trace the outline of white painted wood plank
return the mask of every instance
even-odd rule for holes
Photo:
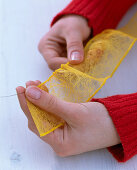
[[[42,81],[46,80],[52,72],[48,68],[46,64],[37,49],[37,45],[41,37],[48,31],[50,22],[54,15],[70,1],[66,0],[49,0],[51,1],[43,0],[26,0],[22,1],[14,0],[11,1],[7,0],[0,0],[0,90],[0,95],[6,95],[15,93],[15,87],[19,85],[23,85],[26,81],[38,79]],[[21,110],[16,97],[0,100],[0,170],[77,170],[82,170],[84,169],[89,170],[93,169],[94,170],[128,170],[137,169],[137,156],[136,156],[126,163],[122,164],[117,163],[114,158],[110,155],[106,149],[90,152],[75,156],[66,158],[58,158],[50,147],[28,130],[27,125],[27,120]],[[97,94],[99,97],[114,94],[132,92],[136,91],[137,80],[135,78],[137,71],[136,67],[137,57],[137,44],[136,46],[129,56],[125,59],[120,68],[113,79],[107,83],[101,91]],[[125,22],[130,15],[137,9],[137,4],[123,20],[121,24]],[[125,73],[125,72],[130,75],[130,82]]]

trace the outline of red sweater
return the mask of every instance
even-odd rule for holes
[[[120,162],[124,162],[126,161],[136,154],[137,154],[137,93],[133,93],[133,94],[122,95],[118,95],[105,98],[96,99],[92,99],[91,101],[98,102],[104,104],[108,111],[116,128],[121,140],[121,144],[116,145],[108,148],[108,149],[116,159]],[[51,24],[52,25],[60,18],[64,15],[69,14],[75,14],[83,16],[88,19],[88,23],[91,28],[93,28],[93,34],[95,35],[105,29],[110,28],[115,28],[120,20],[126,12],[137,0],[73,0],[67,7],[54,17],[54,18]]]

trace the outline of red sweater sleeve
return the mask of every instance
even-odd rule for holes
[[[105,29],[110,28],[115,28],[119,22],[122,17],[131,6],[132,5],[136,2],[137,2],[137,0],[73,0],[67,7],[55,16],[51,24],[51,26],[59,19],[64,15],[69,14],[75,14],[83,16],[86,18],[87,18],[89,27],[92,27],[93,29],[93,33],[95,36],[98,32],[99,33]]]
[[[95,102],[99,102],[105,105],[113,122],[120,137],[121,143],[121,144],[116,145],[108,148],[108,149],[113,156],[120,162],[125,162],[136,154],[137,154],[137,93],[132,93],[134,94],[118,95],[117,95],[105,98],[95,99],[94,98],[90,101]]]

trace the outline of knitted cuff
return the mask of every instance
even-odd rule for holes
[[[59,19],[64,15],[71,14],[81,15],[81,16],[85,17],[88,21],[88,25],[93,28],[93,34],[95,35],[99,33],[105,29],[111,28],[115,28],[122,17],[131,5],[137,1],[135,0],[73,0],[68,6],[54,17],[52,21],[51,26]]]
[[[121,142],[122,143],[108,148],[109,152],[120,162],[124,162],[126,161],[136,154],[137,154],[137,93],[133,93],[133,94],[122,95],[118,95],[105,98],[95,99],[90,100],[93,102],[99,102],[105,105],[106,109],[108,110],[109,114],[111,117],[117,131],[120,137]]]

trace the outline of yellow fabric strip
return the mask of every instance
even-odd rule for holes
[[[64,123],[60,123],[60,124],[48,131],[42,134],[40,134],[40,137],[42,137],[52,132],[58,128],[64,125]]]
[[[119,29],[121,31],[129,35],[133,36],[137,38],[137,13],[134,14],[134,15],[125,26]]]
[[[119,62],[114,70],[111,75],[105,78],[103,83],[102,84],[94,93],[90,98],[89,96],[89,100],[88,98],[87,102],[90,101],[93,96],[95,96],[95,95],[105,84],[107,80],[107,79],[111,78],[122,62],[129,52],[137,40],[137,39],[134,39],[133,41],[127,50],[124,55],[121,59],[120,62]]]
[[[56,70],[47,80],[38,86],[38,87],[63,100],[70,102],[86,102],[90,100],[103,86],[106,83],[107,79],[112,77],[114,73],[118,68],[121,63],[133,46],[137,40],[136,38],[126,34],[120,31],[112,30],[105,30],[100,34],[95,37],[88,42],[85,48],[85,55],[83,63],[76,65],[71,65],[70,63],[62,64],[60,69]],[[48,134],[58,128],[64,124],[64,120],[58,117],[39,108],[28,101],[27,100],[28,107],[30,111],[37,128],[40,134],[40,136],[44,136]]]

